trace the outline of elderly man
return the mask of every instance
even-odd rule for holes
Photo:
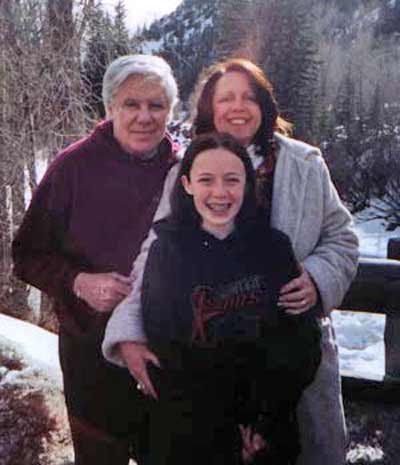
[[[99,124],[90,135],[63,150],[52,163],[34,194],[26,215],[13,243],[13,255],[16,276],[49,295],[54,301],[54,307],[60,321],[59,346],[66,402],[72,434],[76,465],[128,465],[132,444],[139,463],[145,451],[145,417],[141,397],[132,378],[126,370],[110,365],[103,359],[100,348],[105,326],[113,309],[131,290],[130,272],[132,263],[151,225],[166,175],[175,162],[175,147],[166,131],[166,124],[177,99],[177,86],[169,65],[158,56],[128,55],[117,59],[109,65],[103,80],[103,99],[107,113],[107,120]]]

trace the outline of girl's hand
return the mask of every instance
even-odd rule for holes
[[[159,367],[161,367],[158,359],[156,355],[148,349],[144,343],[128,341],[126,341],[119,344],[120,353],[126,364],[131,374],[138,383],[138,389],[144,394],[158,400],[158,395],[150,379],[147,368],[147,363],[150,362]]]
[[[243,463],[247,464],[251,463],[254,459],[256,454],[267,446],[265,439],[258,433],[253,431],[251,426],[247,426],[239,425],[239,428],[242,440],[242,457]]]
[[[294,315],[305,312],[315,305],[318,299],[318,293],[315,284],[307,271],[303,268],[300,276],[292,280],[281,288],[280,292],[280,296],[278,301],[278,305],[285,308],[286,313]]]

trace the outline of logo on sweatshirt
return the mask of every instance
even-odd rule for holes
[[[261,318],[267,316],[269,292],[265,276],[259,275],[254,275],[236,281],[214,287],[203,285],[196,286],[191,296],[193,311],[192,342],[198,341],[207,342],[210,336],[210,326],[213,326],[213,330],[212,338],[229,337],[239,330],[249,333],[249,327],[258,324]]]

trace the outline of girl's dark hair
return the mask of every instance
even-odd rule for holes
[[[257,215],[257,208],[255,190],[255,173],[250,159],[246,150],[238,141],[228,134],[212,132],[194,138],[186,150],[180,166],[180,169],[171,194],[171,213],[170,218],[175,224],[187,226],[201,226],[201,217],[195,207],[192,196],[188,194],[183,187],[181,179],[184,175],[190,180],[190,172],[193,165],[194,161],[199,154],[207,150],[222,148],[236,155],[242,162],[245,169],[246,179],[244,196],[241,208],[236,218],[237,225],[250,219],[255,219]]]
[[[193,131],[194,135],[199,135],[206,132],[215,131],[213,109],[213,99],[217,83],[222,76],[229,72],[239,72],[245,74],[248,78],[251,86],[255,93],[257,101],[261,109],[262,119],[260,127],[255,135],[253,142],[261,148],[261,155],[266,156],[274,150],[274,143],[273,134],[275,130],[288,134],[292,125],[279,116],[276,101],[274,97],[272,85],[265,75],[262,69],[252,62],[246,59],[235,58],[212,65],[199,80],[196,92],[197,96],[196,103],[195,115],[193,123]]]

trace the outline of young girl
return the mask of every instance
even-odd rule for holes
[[[211,133],[201,136],[194,140],[186,151],[171,198],[171,216],[155,225],[157,240],[152,244],[145,270],[142,298],[143,322],[149,345],[161,362],[161,367],[149,366],[150,374],[158,394],[158,401],[151,401],[150,416],[150,465],[203,464],[235,464],[244,459],[238,426],[241,425],[242,437],[257,431],[263,438],[262,462],[270,464],[294,464],[299,451],[295,413],[296,404],[304,387],[312,381],[320,359],[320,330],[311,312],[292,317],[277,305],[279,289],[300,272],[289,240],[283,233],[269,227],[257,212],[254,172],[246,150],[229,135]]]

